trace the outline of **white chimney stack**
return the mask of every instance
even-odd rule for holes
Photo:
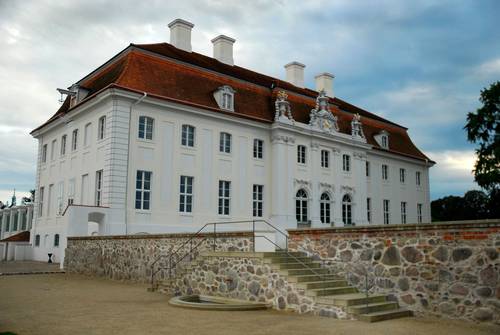
[[[290,63],[289,63],[284,66],[286,70],[286,81],[298,87],[303,88],[304,88],[304,71],[305,65],[301,63],[295,61]]]
[[[325,72],[320,74],[316,76],[315,77],[316,90],[319,92],[319,91],[323,90],[325,91],[327,96],[333,98],[334,96],[333,87],[333,83],[334,75]]]
[[[188,52],[192,52],[191,37],[191,31],[194,26],[194,24],[184,20],[180,19],[176,19],[167,26],[170,28],[170,43],[177,48],[184,50]]]
[[[211,40],[213,44],[213,57],[219,61],[226,64],[233,66],[234,65],[233,52],[233,45],[236,40],[224,35],[220,35]]]

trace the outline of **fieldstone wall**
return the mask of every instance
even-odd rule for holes
[[[163,234],[159,235],[96,236],[88,237],[68,237],[64,267],[67,273],[74,273],[108,278],[118,280],[126,280],[140,282],[149,282],[151,278],[151,264],[160,255],[167,255],[173,251],[178,250],[175,260],[185,255],[191,248],[195,249],[192,256],[197,257],[199,253],[213,250],[213,234],[204,234],[200,235],[179,249],[185,242],[192,238],[194,234]],[[216,246],[216,251],[249,251],[253,249],[252,232],[232,232],[230,233],[217,233]],[[168,257],[163,257],[154,268],[159,269],[167,267]],[[167,277],[166,270],[160,270],[154,280],[161,280]],[[188,256],[182,262],[190,262]]]
[[[286,277],[282,276],[265,261],[261,253],[210,253],[198,257],[191,268],[178,276],[171,287],[172,293],[176,295],[197,294],[223,297],[251,301],[256,301],[270,303],[276,310],[288,310],[300,313],[307,313],[344,319],[350,319],[351,315],[346,313],[345,308],[315,304],[313,298],[305,296],[305,290],[297,288],[294,284],[287,281]]]
[[[343,275],[363,292],[367,289],[372,292],[389,294],[390,298],[412,310],[418,315],[430,315],[486,322],[500,323],[500,219],[478,222],[446,223],[435,224],[375,226],[316,229],[290,230],[289,248],[293,251],[303,251],[324,262],[324,266],[329,267],[332,273]]]

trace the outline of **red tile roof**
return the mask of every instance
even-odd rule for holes
[[[212,58],[193,52],[188,52],[178,49],[167,43],[132,45],[116,56],[115,60],[106,64],[78,82],[80,86],[89,90],[88,96],[81,103],[90,100],[100,91],[112,87],[139,92],[147,92],[149,96],[200,107],[222,113],[268,123],[272,123],[274,119],[274,103],[276,94],[280,90],[288,91],[294,119],[300,122],[308,123],[310,110],[315,107],[315,99],[318,93],[309,89],[297,87],[287,82],[236,66],[227,65]],[[330,99],[332,112],[339,117],[339,124],[341,132],[350,134],[350,123],[354,114],[359,112],[368,143],[381,150],[373,136],[383,130],[389,131],[390,152],[422,160],[429,160],[412,142],[407,133],[406,128],[350,104],[338,98]],[[235,111],[231,113],[225,112],[219,108],[213,96],[213,92],[223,85],[228,85],[235,89]],[[67,113],[71,109],[68,97],[57,112],[45,123],[33,131],[35,131]]]
[[[30,240],[30,232],[28,231],[24,231],[14,235],[13,235],[7,238],[0,240],[0,242],[29,242]]]

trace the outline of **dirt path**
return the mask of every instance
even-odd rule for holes
[[[453,321],[410,318],[371,324],[354,321],[341,321],[329,318],[270,311],[234,312],[196,311],[168,306],[166,295],[146,292],[146,286],[77,276],[58,275],[40,275],[6,276],[0,277],[0,332],[9,331],[19,334],[176,334],[253,334],[304,334],[389,335],[437,334],[441,335],[500,334],[500,327]]]

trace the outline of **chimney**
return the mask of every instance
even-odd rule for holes
[[[301,63],[295,61],[290,63],[289,63],[284,66],[286,70],[286,81],[298,87],[303,88],[304,88],[304,71],[305,65]]]
[[[334,75],[325,72],[320,74],[316,76],[315,77],[316,90],[319,92],[319,91],[323,90],[325,91],[327,96],[333,98],[334,96],[333,87],[333,83]]]
[[[170,43],[177,48],[184,50],[188,52],[192,52],[191,39],[191,31],[194,26],[194,24],[184,20],[180,19],[176,19],[167,26],[170,28]]]
[[[233,52],[233,45],[236,40],[224,35],[220,35],[211,40],[213,44],[213,57],[219,61],[226,64],[233,66],[234,65]]]

